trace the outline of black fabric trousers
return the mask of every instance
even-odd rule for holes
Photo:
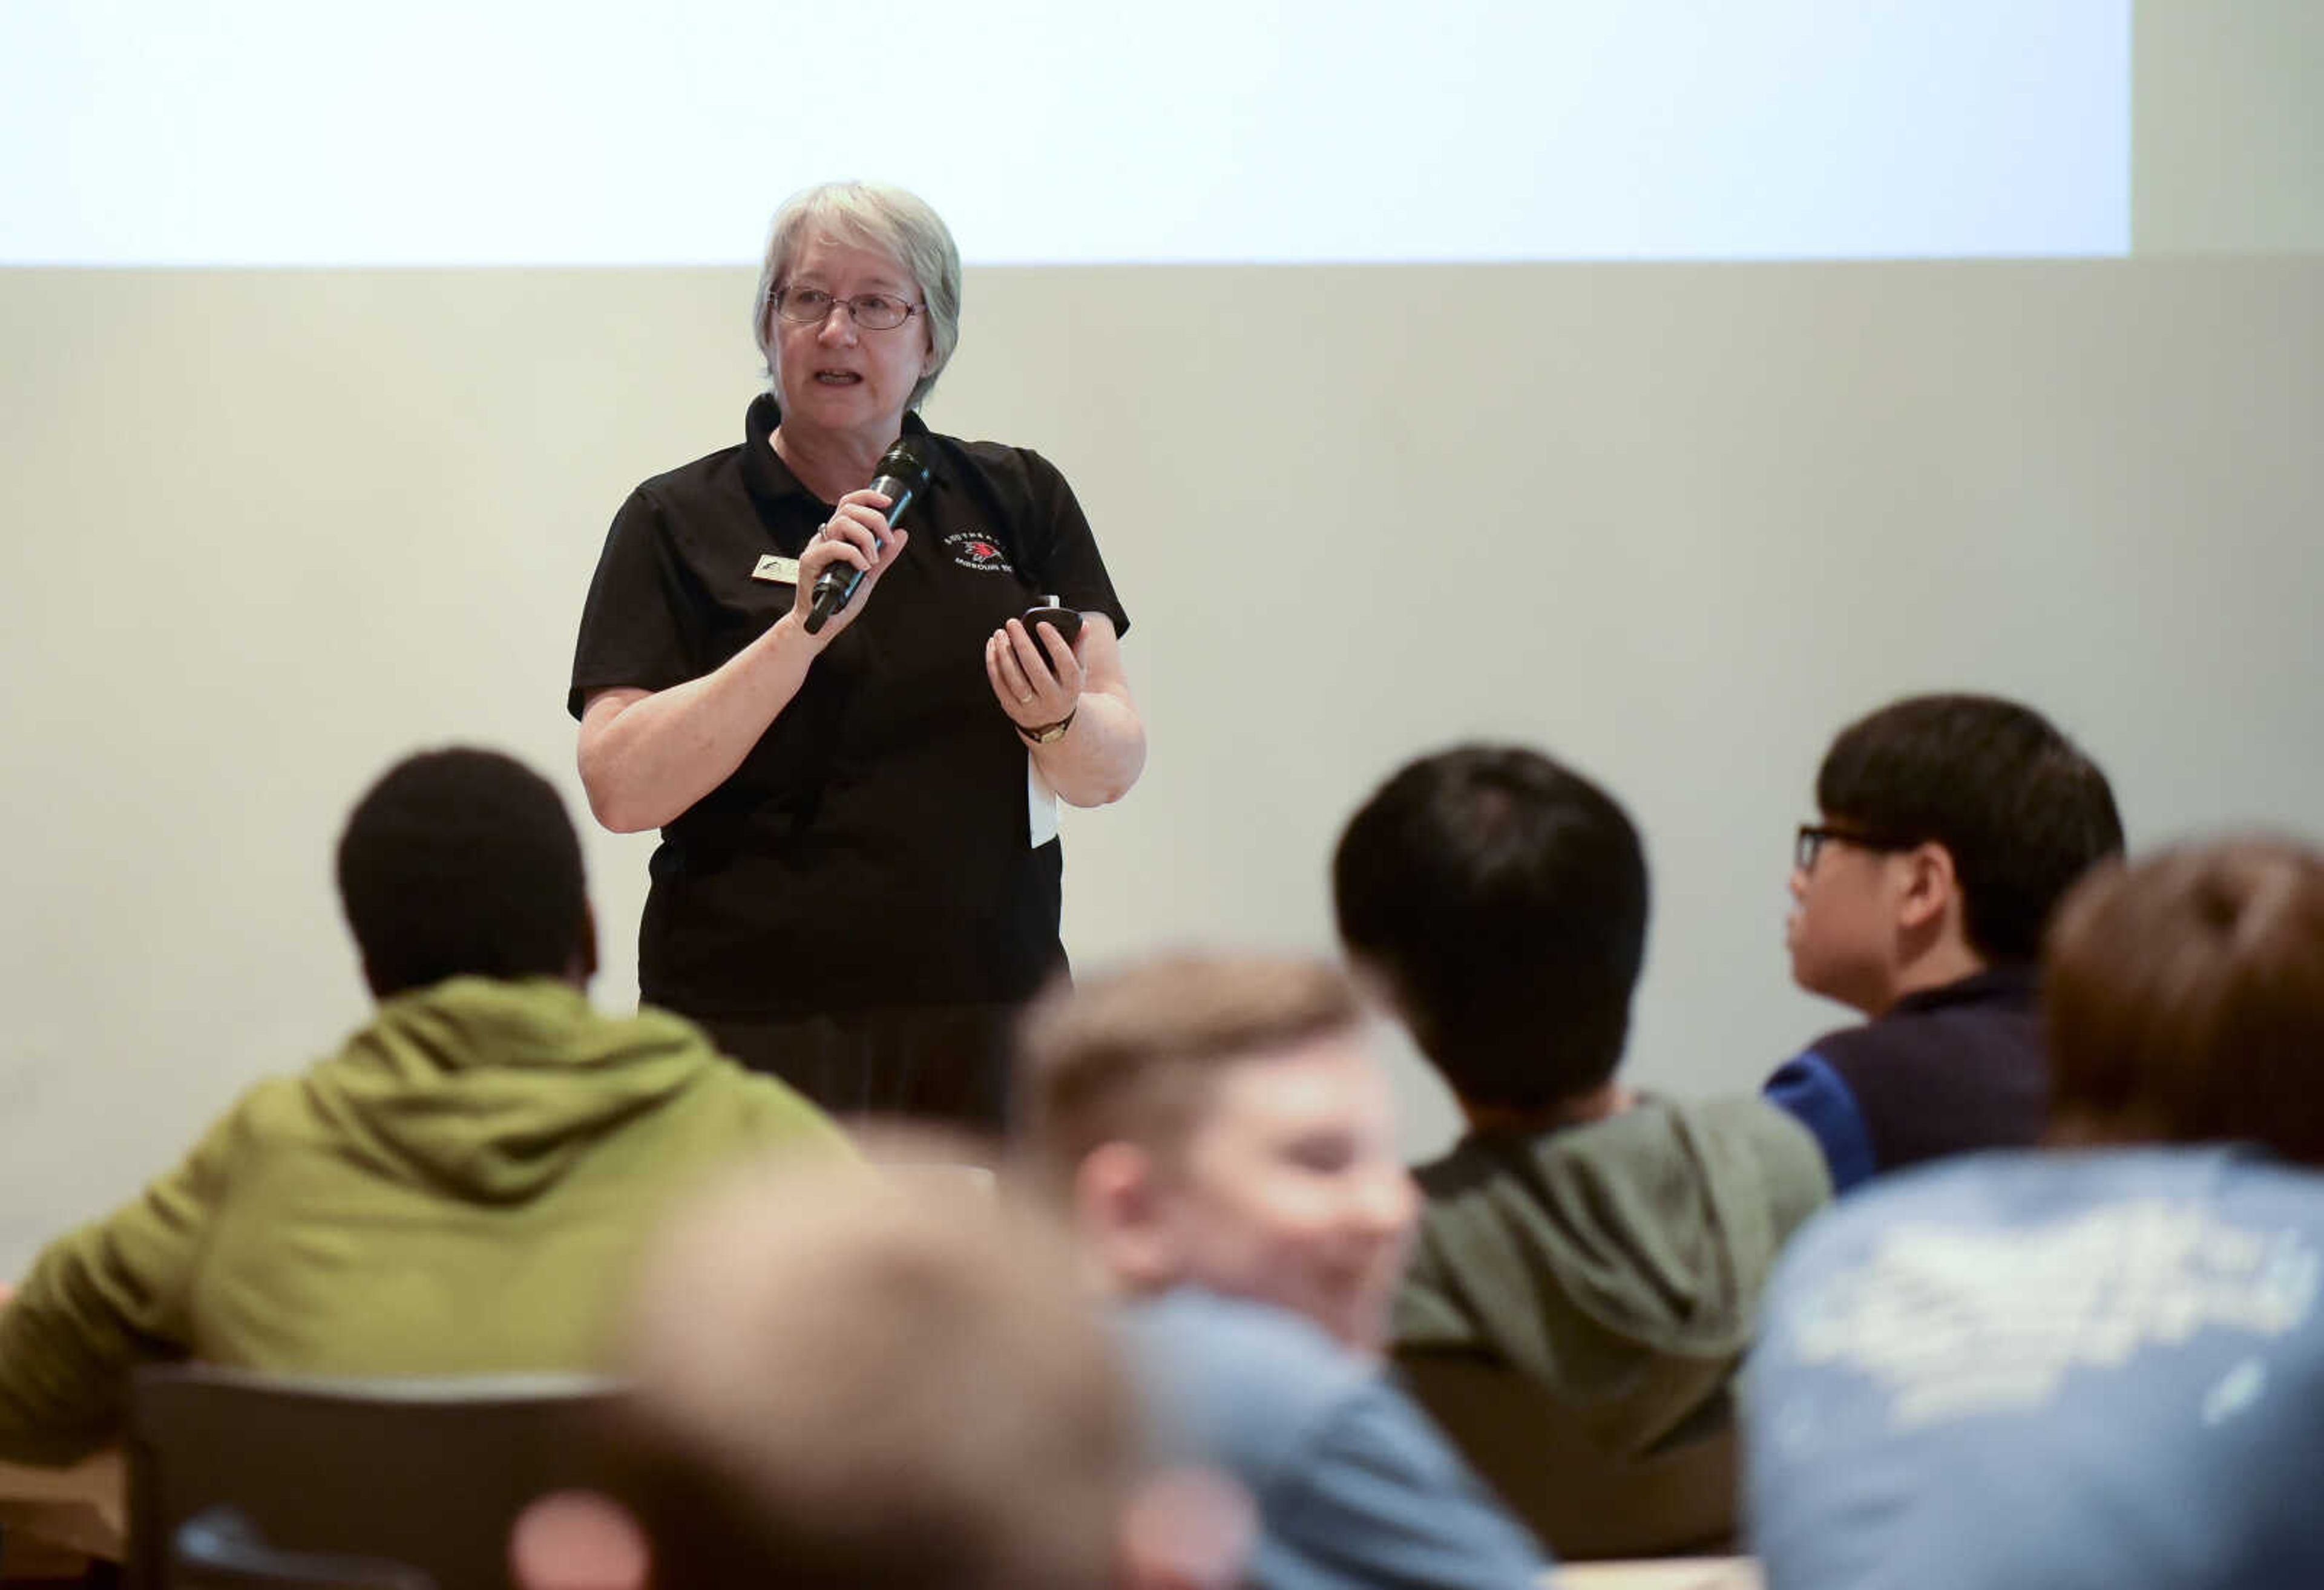
[[[996,1004],[875,1009],[774,1020],[727,1017],[696,1017],[722,1049],[752,1071],[775,1076],[842,1120],[867,1117],[905,1118],[938,1123],[999,1138],[1007,1135],[1013,1031],[1020,1006]]]

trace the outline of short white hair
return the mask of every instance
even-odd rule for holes
[[[774,295],[785,284],[791,264],[809,239],[819,236],[841,243],[876,249],[890,256],[912,280],[923,303],[932,357],[930,367],[912,389],[907,406],[916,409],[924,403],[957,345],[962,280],[961,262],[954,238],[941,217],[922,199],[904,188],[874,182],[852,180],[820,183],[786,199],[773,218],[754,299],[753,333],[771,382],[777,378],[777,349],[773,327]]]

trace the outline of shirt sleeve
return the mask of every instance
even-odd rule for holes
[[[1117,595],[1086,518],[1071,488],[1056,467],[1038,454],[1027,450],[1024,455],[1034,495],[1033,513],[1036,522],[1027,528],[1028,544],[1038,550],[1032,569],[1043,591],[1057,594],[1065,606],[1083,612],[1103,612],[1112,620],[1117,635],[1126,634],[1130,621]]]
[[[1872,1177],[1877,1167],[1868,1126],[1849,1087],[1822,1057],[1811,1049],[1779,1068],[1764,1086],[1764,1096],[1794,1116],[1814,1135],[1822,1150],[1836,1195]]]
[[[581,620],[567,702],[568,712],[578,721],[591,692],[625,686],[660,691],[706,673],[699,601],[676,551],[659,503],[645,489],[632,492],[614,518],[591,584]]]
[[[184,1161],[115,1213],[62,1237],[41,1253],[19,1290],[0,1310],[0,1457],[42,1464],[69,1462],[119,1437],[125,1414],[129,1372],[139,1364],[179,1358],[191,1348],[189,1294],[221,1197],[238,1116],[232,1114],[216,1125]]]
[[[1370,1587],[1373,1590],[1534,1590],[1549,1563],[1539,1545],[1489,1494],[1409,1398],[1383,1378],[1344,1403],[1317,1429],[1286,1479],[1292,1494],[1263,1509],[1264,1532],[1252,1581],[1271,1585]]]

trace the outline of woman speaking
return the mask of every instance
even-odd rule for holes
[[[744,441],[642,483],[614,516],[581,620],[567,708],[580,719],[578,766],[595,814],[615,832],[661,828],[638,948],[641,997],[706,1025],[729,1052],[840,1113],[930,1116],[990,1130],[1004,1125],[1009,1032],[1014,1011],[1063,961],[1055,799],[1086,807],[1118,799],[1139,777],[1146,749],[1117,645],[1128,624],[1079,504],[1058,471],[1033,451],[930,433],[917,414],[957,344],[962,269],[949,230],[926,203],[895,188],[844,182],[801,192],[777,213],[756,292],[753,322],[772,387],[746,410]],[[861,571],[852,600],[810,630],[817,582]],[[926,482],[891,525],[890,498],[866,483],[925,468]],[[1021,616],[1048,595],[1082,620],[1028,627]]]

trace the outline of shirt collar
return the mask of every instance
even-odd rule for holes
[[[1957,1005],[1995,1005],[2030,1009],[2038,988],[2038,968],[2028,964],[1997,965],[1947,984],[1905,995],[1894,1006],[1895,1011],[1921,1011]]]
[[[755,398],[747,409],[745,420],[746,443],[741,462],[746,490],[761,507],[772,508],[795,496],[813,499],[813,493],[796,477],[771,446],[770,439],[780,421],[779,407],[773,393],[765,391]],[[905,437],[924,437],[932,434],[916,411],[906,411],[900,427]],[[945,476],[940,448],[927,447],[918,450],[937,480]]]

